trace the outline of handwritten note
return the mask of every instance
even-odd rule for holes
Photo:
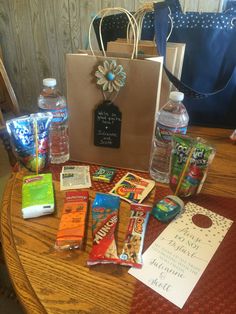
[[[115,148],[119,148],[120,146],[121,121],[122,117],[121,113],[118,108],[113,104],[107,101],[100,105],[99,105],[95,111],[94,120],[94,145],[99,146]]]
[[[185,212],[180,216],[169,224],[166,228],[147,250],[143,255],[144,264],[142,269],[131,268],[128,272],[170,301],[179,307],[182,308],[191,292],[198,281],[227,232],[233,222],[232,221],[206,209],[190,202],[185,207]],[[196,215],[201,215],[210,221],[209,227],[201,227],[194,223]]]

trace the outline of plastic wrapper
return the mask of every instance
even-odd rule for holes
[[[82,248],[84,239],[86,222],[86,218],[87,214],[88,206],[89,195],[87,191],[70,191],[65,193],[66,195],[63,208],[57,235],[55,246],[56,250],[70,250],[79,248],[80,249]]]
[[[89,255],[89,259],[87,262],[88,265],[94,265],[100,263],[118,263],[119,259],[117,255],[117,248],[115,240],[115,231],[118,220],[118,211],[120,204],[120,198],[116,196],[109,195],[107,194],[97,193],[94,200],[92,207],[92,224],[93,244],[92,249]]]
[[[116,170],[112,168],[103,167],[99,167],[101,168],[97,169],[95,173],[93,173],[92,177],[93,181],[99,181],[108,183],[112,182],[113,179],[116,173]]]
[[[54,194],[52,176],[51,172],[46,174],[42,174],[38,175],[25,176],[23,179],[22,190],[22,214],[24,219],[39,217],[45,215],[52,214],[54,211]]]
[[[130,208],[131,213],[124,245],[122,252],[120,256],[120,265],[132,266],[137,268],[141,268],[143,263],[142,258],[142,253],[145,234],[148,221],[150,212],[152,209],[152,207],[148,205],[135,204],[131,204],[131,210]]]
[[[6,122],[7,129],[10,136],[12,148],[17,160],[21,162],[28,170],[37,172],[42,170],[46,165],[48,161],[49,139],[49,127],[53,116],[49,111],[44,113],[37,113],[12,119],[7,121]]]
[[[194,139],[190,137],[177,135],[173,135],[172,144],[173,142],[173,147],[171,155],[171,165],[170,182],[170,186],[174,193],[179,196],[185,197],[197,194],[200,192],[207,175],[208,169],[215,155],[215,148],[202,138],[198,138]]]

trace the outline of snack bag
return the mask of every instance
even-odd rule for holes
[[[55,248],[63,250],[67,249],[71,249],[82,248],[84,237],[85,232],[86,218],[88,206],[89,195],[87,191],[71,191],[66,193],[66,195],[59,227],[56,240]]]
[[[92,249],[89,256],[88,265],[94,265],[100,263],[118,263],[119,261],[117,254],[117,249],[114,234],[118,219],[118,210],[120,205],[120,201],[119,197],[101,193],[97,193],[92,206],[92,222],[93,244]]]
[[[131,213],[128,227],[124,246],[121,255],[120,254],[121,265],[132,266],[139,268],[143,267],[142,266],[142,252],[145,234],[150,212],[152,209],[152,207],[148,205],[135,204],[131,204]]]
[[[203,139],[199,137],[195,139],[185,136],[178,135],[174,135],[172,140],[173,146],[171,158],[171,164],[170,185],[171,189],[175,192],[175,195],[181,196],[185,197],[197,194],[199,193],[205,180],[207,174],[208,168],[212,161],[215,155],[215,149]]]

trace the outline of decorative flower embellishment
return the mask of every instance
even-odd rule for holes
[[[126,74],[122,65],[117,65],[116,61],[114,60],[110,60],[112,61],[105,60],[102,67],[102,65],[98,65],[98,69],[95,73],[95,75],[97,79],[97,84],[102,86],[103,92],[107,91],[107,92],[111,93],[114,91],[119,92],[120,88],[124,86],[125,84],[126,78]]]

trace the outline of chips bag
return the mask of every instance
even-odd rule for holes
[[[118,211],[120,204],[120,198],[116,196],[101,193],[97,193],[94,200],[92,207],[92,224],[93,242],[93,246],[89,256],[88,265],[92,265],[100,263],[118,263],[117,248],[114,235],[116,227],[118,220]]]

